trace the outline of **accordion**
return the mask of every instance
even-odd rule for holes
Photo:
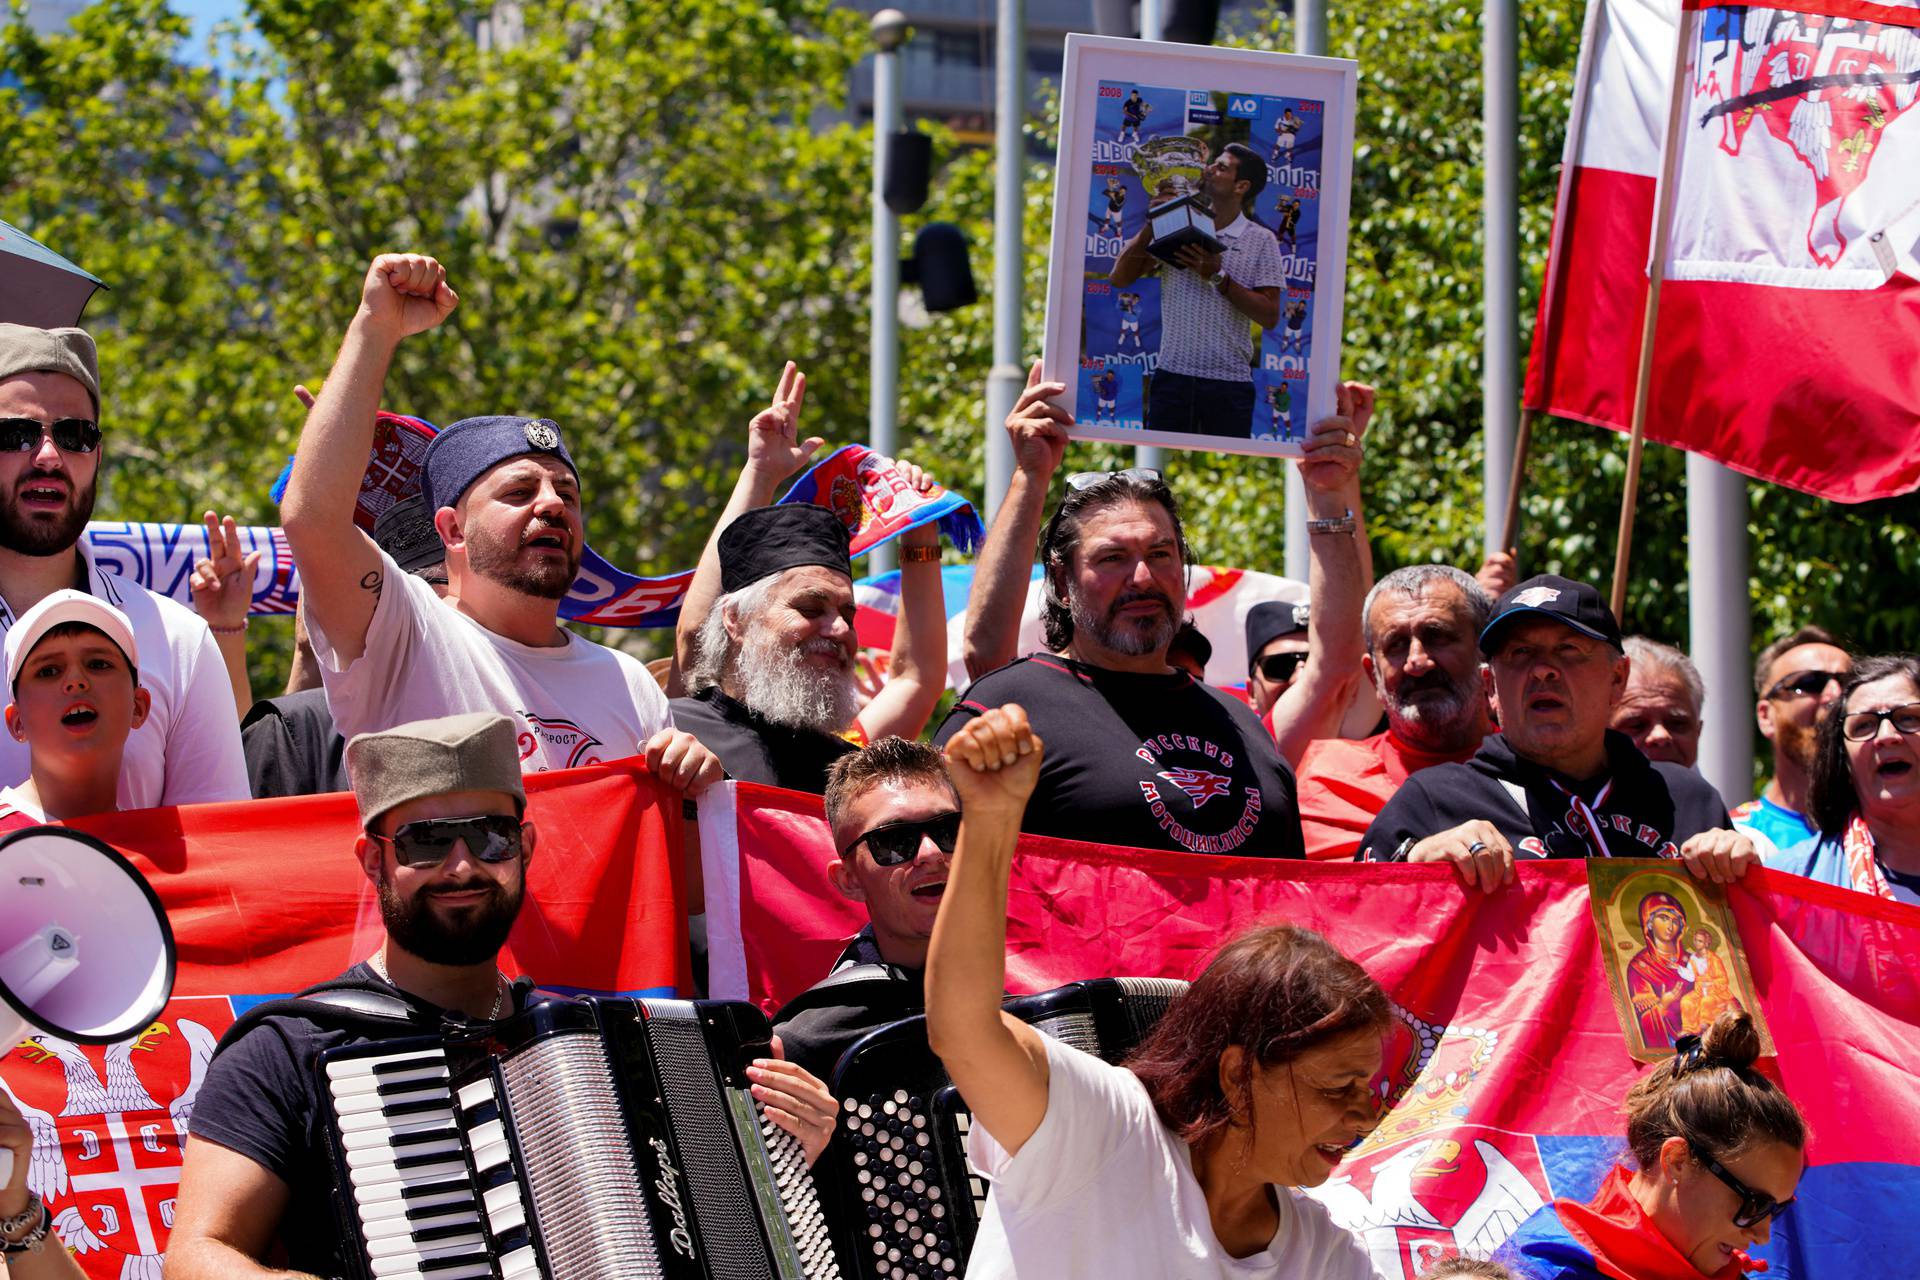
[[[388,1041],[328,1051],[318,1060],[343,1226],[364,1262],[360,1280],[611,1280],[614,1276],[794,1280],[840,1275],[800,1143],[771,1122],[749,1092],[745,1066],[770,1052],[770,1024],[756,1008],[743,1003],[581,998],[544,1000],[501,1022],[445,1036]]]
[[[870,1280],[935,1280],[962,1275],[984,1208],[988,1186],[966,1159],[965,1144],[972,1117],[928,1043],[924,1016],[888,1024],[860,1039],[836,1064],[830,1090],[841,1104],[840,1129],[817,1171],[832,1213],[842,1264],[851,1274]],[[1146,1036],[1187,982],[1161,979],[1120,978],[1084,981],[1004,1003],[1005,1010],[1046,1034],[1114,1063]]]

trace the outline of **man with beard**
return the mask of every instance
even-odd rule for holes
[[[716,755],[730,778],[817,793],[825,790],[829,765],[857,748],[838,733],[853,723],[857,707],[854,674],[854,604],[847,530],[827,507],[797,503],[749,509],[727,525],[717,538],[722,592],[701,625],[694,664],[686,676],[693,695],[672,701],[673,719]]]
[[[336,1220],[324,1115],[315,1061],[326,1050],[377,1039],[440,1034],[444,1023],[490,1022],[523,1007],[532,982],[510,982],[495,963],[520,908],[537,832],[527,817],[514,722],[496,713],[468,713],[358,736],[348,744],[347,757],[363,828],[353,852],[376,892],[386,933],[380,949],[336,980],[304,993],[310,999],[332,989],[370,996],[394,1015],[384,1036],[366,1023],[328,1017],[325,1006],[246,1019],[229,1033],[207,1070],[192,1120],[167,1262],[168,1279],[286,1275],[258,1264],[279,1251],[295,1274],[347,1275],[346,1244]]]
[[[40,600],[61,589],[77,589],[100,598],[127,615],[141,656],[140,683],[152,698],[149,716],[128,738],[118,784],[118,804],[121,809],[246,799],[248,791],[232,685],[209,627],[193,611],[97,564],[84,532],[92,513],[104,444],[95,345],[85,331],[0,324],[0,636]],[[0,785],[18,785],[29,773],[26,745],[0,734]]]
[[[1854,663],[1835,635],[1818,626],[1806,626],[1774,641],[1762,651],[1755,663],[1756,713],[1760,731],[1774,746],[1774,776],[1759,796],[1737,807],[1732,815],[1735,826],[1753,837],[1764,856],[1792,847],[1818,834],[1811,820],[1811,778],[1819,722],[1837,698]]]
[[[538,831],[528,818],[515,723],[499,713],[467,713],[356,736],[346,750],[363,829],[354,853],[377,896],[384,928],[383,945],[369,958],[294,1000],[257,1006],[231,1028],[215,1053],[196,1101],[166,1265],[168,1280],[358,1274],[340,1229],[316,1059],[327,1050],[380,1040],[428,1036],[508,1017],[526,1007],[534,984],[529,977],[510,981],[496,963],[523,902]],[[812,1159],[824,1145],[835,1105],[819,1081],[786,1062],[757,1060],[748,1071],[776,1122],[800,1138]],[[270,1257],[291,1270],[261,1265]]]
[[[1297,780],[1306,857],[1317,860],[1352,859],[1368,827],[1409,776],[1432,766],[1469,760],[1492,730],[1483,685],[1477,639],[1492,614],[1492,600],[1474,577],[1452,566],[1423,564],[1396,569],[1373,586],[1363,606],[1364,672],[1376,690],[1387,717],[1388,730],[1360,741],[1328,737],[1314,742],[1302,757]]]
[[[307,621],[336,725],[347,738],[404,722],[464,711],[496,711],[515,717],[523,771],[568,768],[643,753],[650,771],[691,795],[721,776],[718,761],[690,735],[673,729],[665,697],[645,667],[632,656],[593,643],[558,626],[558,608],[577,575],[585,542],[579,477],[557,424],[544,418],[489,416],[458,420],[439,432],[425,453],[421,488],[446,551],[446,599],[399,566],[353,523],[358,494],[372,446],[376,412],[388,368],[401,340],[441,324],[458,304],[441,265],[428,256],[388,254],[374,259],[336,362],[306,421],[280,515],[301,574]]]
[[[1050,748],[1022,826],[1029,832],[1131,847],[1249,856],[1302,856],[1293,782],[1280,746],[1242,702],[1169,667],[1167,649],[1186,611],[1189,555],[1173,496],[1156,471],[1070,474],[1066,494],[1042,534],[1043,626],[1048,652],[1034,654],[979,677],[935,736],[940,745],[989,708],[1017,702]],[[1373,389],[1349,382],[1338,390],[1338,415],[1314,425],[1301,466],[1310,511],[1313,674],[1284,695],[1274,723],[1339,723],[1359,654],[1358,609],[1366,578],[1357,520],[1359,435],[1371,410]],[[1016,477],[980,558],[968,627],[969,661],[1013,629],[997,611],[1018,598],[1011,587],[1024,572],[1032,483],[1044,496],[1046,475],[1028,475],[1056,430],[1072,426],[1066,412],[1047,402],[1065,386],[1039,381],[1037,368],[1007,427],[1033,449],[1016,448]]]
[[[1503,595],[1478,639],[1500,726],[1467,762],[1437,764],[1406,779],[1361,839],[1363,860],[1448,863],[1468,887],[1491,891],[1513,882],[1516,858],[1659,857],[1678,859],[1698,879],[1728,884],[1759,860],[1751,840],[1730,828],[1723,800],[1698,773],[1669,762],[1649,762],[1625,735],[1609,729],[1609,719],[1623,696],[1631,666],[1614,615],[1592,585],[1541,574]]]

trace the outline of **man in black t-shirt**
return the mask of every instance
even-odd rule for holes
[[[941,745],[986,709],[1017,702],[1049,749],[1022,825],[1027,832],[1122,846],[1236,856],[1303,857],[1293,776],[1273,738],[1241,702],[1169,666],[1167,652],[1187,609],[1188,550],[1172,493],[1155,471],[1074,474],[1041,539],[1044,637],[1050,652],[1030,655],[979,677],[935,735]],[[1358,610],[1367,575],[1356,524],[1358,432],[1372,404],[1372,389],[1346,383],[1338,390],[1341,415],[1316,424],[1302,469],[1312,501],[1343,513],[1312,522],[1313,590],[1330,601],[1317,623],[1351,614],[1351,666],[1358,669]],[[1011,492],[980,559],[969,626],[969,661],[996,623],[994,602],[1019,562],[1023,514],[1032,504]],[[1072,423],[1045,399],[1059,386],[1035,380],[1017,405],[1008,430],[1030,424],[1038,435]],[[1328,655],[1350,647],[1329,637],[1322,648],[1312,714],[1301,704],[1303,722],[1338,716],[1346,687],[1328,665]]]
[[[386,936],[379,951],[344,974],[338,985],[370,988],[395,1000],[403,1010],[385,1039],[440,1033],[447,1024],[492,1021],[516,1012],[531,984],[509,982],[496,963],[523,900],[536,832],[527,819],[514,720],[479,711],[411,724],[352,738],[345,751],[364,830],[354,852],[378,896]],[[223,1043],[207,1070],[192,1118],[167,1262],[167,1280],[286,1276],[266,1261],[281,1261],[297,1275],[344,1275],[350,1246],[339,1214],[316,1061],[325,1050],[372,1039],[367,1019],[333,1021],[291,1013],[263,1017]],[[815,1156],[830,1134],[835,1110],[822,1085],[785,1063],[756,1063],[763,1100],[798,1117],[792,1130]]]
[[[1679,858],[1695,877],[1726,884],[1759,860],[1749,838],[1730,829],[1727,807],[1715,789],[1692,769],[1646,759],[1630,739],[1607,728],[1625,688],[1630,667],[1616,619],[1593,586],[1543,574],[1519,584],[1501,597],[1479,640],[1502,731],[1490,737],[1466,763],[1437,765],[1412,775],[1385,805],[1361,841],[1361,859],[1451,863],[1468,886],[1491,890],[1513,880],[1515,858],[1584,857]]]
[[[838,893],[865,906],[870,921],[848,943],[823,981],[788,1003],[774,1018],[786,1058],[826,1080],[842,1053],[863,1035],[887,1023],[924,1012],[923,967],[959,824],[959,804],[940,752],[926,745],[890,736],[836,762],[830,772],[824,805],[837,855],[825,872]]]

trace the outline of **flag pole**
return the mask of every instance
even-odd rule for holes
[[[1505,507],[1498,544],[1495,550],[1513,551],[1524,482],[1525,471],[1536,410],[1522,406],[1514,447],[1512,466],[1506,493]]]
[[[1656,191],[1648,280],[1631,423],[1627,469],[1619,525],[1610,604],[1617,620],[1624,616],[1627,577],[1653,371],[1654,346],[1660,293],[1669,243],[1687,88],[1687,72],[1693,45],[1694,12],[1683,6],[1678,22],[1667,119]]]
[[[1584,138],[1593,59],[1605,0],[1588,0],[1583,26],[1568,131],[1563,148],[1563,165],[1558,185],[1540,313],[1541,330],[1535,334],[1535,348],[1540,351],[1543,385],[1550,388],[1554,347],[1551,329],[1563,266],[1565,215],[1570,207],[1572,175],[1579,159]],[[1540,412],[1526,405],[1523,391],[1520,415],[1497,550],[1514,551],[1526,467],[1533,425]]]

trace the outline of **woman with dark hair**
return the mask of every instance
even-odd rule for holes
[[[1798,1110],[1780,1088],[1752,1067],[1761,1047],[1758,1030],[1747,1012],[1727,1009],[1699,1036],[1681,1036],[1676,1053],[1638,1081],[1625,1098],[1626,1138],[1634,1167],[1616,1165],[1588,1205],[1560,1199],[1530,1217],[1494,1256],[1525,1280],[1734,1280],[1748,1270],[1765,1269],[1748,1258],[1746,1249],[1769,1241],[1772,1221],[1789,1207],[1805,1164],[1806,1127]]]
[[[1010,704],[984,712],[955,735],[945,748],[964,816],[934,929],[926,969],[929,1039],[973,1113],[969,1155],[993,1183],[967,1276],[1144,1280],[1267,1277],[1276,1280],[1373,1280],[1378,1274],[1359,1242],[1297,1188],[1319,1185],[1376,1121],[1373,1079],[1380,1069],[1391,1007],[1378,983],[1314,932],[1285,925],[1255,929],[1227,944],[1122,1068],[1081,1052],[1001,1012],[1010,859],[1043,752],[1020,707]]]
[[[1766,866],[1889,899],[1920,904],[1920,735],[1920,656],[1896,654],[1862,659],[1843,683],[1841,696],[1820,722],[1811,774],[1811,815],[1819,835],[1765,859]]]

